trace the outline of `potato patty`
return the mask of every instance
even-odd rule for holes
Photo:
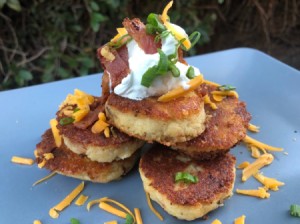
[[[205,105],[205,111],[207,116],[206,127],[205,131],[197,137],[188,141],[172,145],[171,147],[196,159],[211,159],[219,155],[227,152],[246,136],[247,127],[248,127],[251,116],[246,109],[246,104],[233,97],[227,97],[220,102],[215,102],[218,108],[214,111],[209,105]],[[210,93],[217,88],[203,83],[197,90],[200,96]]]
[[[41,163],[44,159],[44,154],[50,152],[54,155],[53,159],[46,160],[44,168],[54,171],[63,175],[94,182],[104,183],[119,179],[121,177],[130,171],[134,165],[138,158],[138,152],[136,152],[128,158],[123,160],[114,161],[109,163],[101,163],[92,161],[85,156],[74,153],[66,147],[63,143],[62,146],[58,148],[55,146],[55,142],[52,133],[49,128],[42,136],[42,141],[37,144],[37,163]]]
[[[165,211],[179,219],[192,220],[199,218],[211,211],[222,205],[224,200],[232,195],[232,190],[234,185],[235,175],[235,157],[229,154],[226,154],[209,161],[198,161],[180,153],[161,146],[155,146],[142,156],[139,166],[139,170],[145,191],[150,195],[151,199],[160,204]],[[177,172],[186,172],[198,178],[198,183],[193,183],[175,182],[175,176]]]
[[[138,101],[124,98],[115,94],[111,94],[106,102],[105,109],[109,122],[126,134],[150,142],[159,142],[163,144],[168,145],[189,140],[197,136],[203,132],[205,128],[205,113],[203,100],[193,92],[192,92],[181,97],[168,102],[158,102],[156,98],[149,98]]]

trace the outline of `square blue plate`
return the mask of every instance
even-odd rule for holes
[[[299,223],[300,219],[289,216],[289,208],[292,203],[300,204],[300,86],[300,72],[256,50],[243,48],[226,51],[188,58],[189,63],[200,68],[206,79],[223,84],[230,84],[237,87],[241,100],[247,102],[247,107],[253,118],[251,122],[261,127],[260,133],[250,135],[268,144],[284,148],[288,155],[281,152],[272,153],[275,157],[274,161],[269,167],[263,168],[264,174],[285,182],[285,186],[281,187],[279,191],[275,192],[270,191],[271,195],[270,199],[260,199],[234,194],[232,198],[226,201],[224,206],[210,213],[208,220],[198,220],[190,222],[208,224],[218,217],[223,223],[232,223],[235,218],[242,215],[246,215],[246,223],[265,224]],[[0,162],[1,193],[0,206],[0,223],[32,223],[34,219],[39,219],[44,223],[70,223],[69,219],[73,217],[80,220],[82,224],[94,224],[117,219],[121,223],[126,223],[122,219],[102,211],[95,206],[88,213],[85,206],[80,207],[73,205],[64,210],[56,220],[49,218],[48,210],[60,201],[81,182],[78,180],[58,175],[39,185],[32,187],[34,182],[48,174],[48,170],[38,169],[36,165],[28,166],[14,164],[10,162],[11,157],[15,155],[34,158],[33,152],[43,133],[49,126],[49,120],[54,117],[59,104],[63,101],[67,94],[78,88],[96,96],[101,94],[100,79],[101,73],[81,78],[78,78],[9,91],[0,92]],[[89,196],[89,200],[107,196],[125,204],[131,209],[139,207],[145,224],[161,223],[189,223],[173,218],[166,213],[153,201],[154,205],[164,218],[162,222],[151,212],[147,205],[140,177],[136,167],[124,179],[107,184],[98,184],[87,182],[83,193]],[[244,145],[239,145],[230,151],[237,157],[237,164],[246,160],[253,161],[248,151]],[[241,171],[238,169],[235,188],[246,189],[256,188],[261,185],[256,181],[251,179],[245,183],[241,183]]]

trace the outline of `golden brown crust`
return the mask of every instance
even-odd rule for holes
[[[37,158],[37,163],[43,162],[43,154],[47,152],[51,152],[54,156],[54,158],[46,161],[44,168],[60,173],[64,175],[95,182],[99,182],[103,183],[111,181],[119,178],[127,173],[133,167],[138,156],[137,152],[130,157],[126,159],[122,160],[114,161],[110,163],[101,163],[92,161],[85,156],[80,155],[76,154],[71,151],[63,144],[58,149],[55,145],[54,139],[52,133],[49,128],[42,136],[42,140],[37,146],[38,157]]]
[[[206,204],[208,205],[214,202],[223,199],[218,195],[226,194],[227,196],[231,194],[232,187],[235,179],[235,157],[229,154],[215,158],[214,160],[208,161],[200,161],[192,159],[186,162],[186,157],[177,152],[161,146],[156,146],[142,156],[139,167],[147,179],[149,179],[153,188],[168,199],[172,205],[174,204],[188,206],[195,206],[201,204]],[[199,182],[194,184],[184,184],[187,185],[176,190],[176,185],[174,179],[176,173],[189,169],[190,166],[197,167],[192,175],[198,176]]]
[[[172,147],[188,155],[198,159],[210,159],[227,152],[246,136],[247,129],[251,116],[246,109],[246,104],[233,97],[227,97],[222,101],[217,103],[217,109],[213,110],[209,105],[205,105],[205,109],[207,116],[206,128],[204,132],[199,136],[186,142],[179,143],[173,146]],[[198,94],[202,95],[208,94],[216,88],[205,84],[200,86],[197,90]]]
[[[146,117],[165,121],[177,119],[183,119],[187,117],[198,113],[201,111],[203,100],[195,94],[188,94],[184,97],[181,97],[168,102],[158,102],[157,98],[153,97],[144,99],[139,101],[126,98],[117,95],[113,93],[109,97],[107,102],[107,106],[112,107],[123,113],[131,113],[137,116],[144,116]]]

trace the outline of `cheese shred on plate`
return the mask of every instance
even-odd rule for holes
[[[143,224],[143,223],[141,215],[139,208],[134,208],[134,212],[136,220],[136,223],[139,224]]]
[[[272,155],[267,153],[262,155],[252,163],[251,163],[246,167],[243,169],[242,174],[242,181],[245,181],[250,177],[258,172],[258,170],[267,165],[271,164],[274,158]]]
[[[208,95],[205,95],[203,98],[205,104],[207,104],[214,110],[218,109],[217,108],[216,104],[212,102]]]
[[[146,191],[146,197],[148,205],[151,211],[162,221],[163,221],[163,218],[161,214],[159,214],[159,213],[153,206],[151,202],[151,200],[149,195]]]
[[[84,188],[84,182],[81,182],[75,189],[60,202],[59,203],[49,210],[49,215],[53,218],[58,218],[59,214],[58,212],[62,211],[63,210],[70,205],[73,200],[81,193]]]
[[[34,182],[32,186],[35,186],[51,178],[57,174],[55,171],[46,176],[35,182]]]
[[[75,202],[75,205],[80,206],[84,205],[88,198],[88,196],[81,194],[77,199]]]
[[[249,122],[248,129],[249,130],[252,132],[255,132],[256,133],[260,131],[260,127],[257,126],[250,123]]]
[[[210,224],[222,224],[222,222],[220,220],[216,219]]]
[[[24,165],[32,165],[34,162],[34,160],[30,158],[18,157],[19,156],[14,156],[11,158],[11,162]]]
[[[262,173],[257,173],[253,175],[258,181],[264,185],[265,189],[269,189],[275,191],[279,190],[279,187],[284,185],[284,183],[275,179],[276,178],[272,178],[264,176]]]
[[[245,220],[246,216],[244,215],[241,216],[235,219],[234,224],[245,224]]]
[[[262,150],[277,151],[283,151],[283,148],[275,147],[268,145],[252,138],[247,135],[246,136],[243,140],[244,143],[248,145],[252,145]]]
[[[257,189],[246,189],[248,190],[240,189],[236,189],[236,191],[237,193],[249,196],[258,197],[264,199],[264,198],[268,198],[270,197],[270,193],[268,193],[266,189],[264,187],[260,187]]]

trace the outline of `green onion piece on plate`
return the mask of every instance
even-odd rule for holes
[[[235,87],[231,85],[222,85],[218,87],[219,90],[224,91],[229,91],[236,90],[236,87]]]
[[[179,77],[180,76],[180,72],[179,69],[174,65],[176,64],[170,63],[169,64],[169,69],[171,72],[174,78],[175,77]]]
[[[197,183],[199,181],[198,178],[199,177],[194,176],[189,173],[185,172],[177,172],[175,175],[175,182],[177,182],[181,181],[187,183]]]
[[[300,217],[300,205],[294,204],[293,203],[290,207],[290,215],[291,215],[295,217]]]
[[[71,218],[70,221],[71,224],[80,224],[80,221],[79,220],[75,218]]]
[[[131,215],[127,214],[126,216],[126,220],[125,224],[133,224],[134,223],[134,219],[133,218]]]
[[[60,119],[59,123],[61,124],[59,125],[66,125],[70,124],[74,122],[74,119],[71,117],[65,117],[61,119]]]

